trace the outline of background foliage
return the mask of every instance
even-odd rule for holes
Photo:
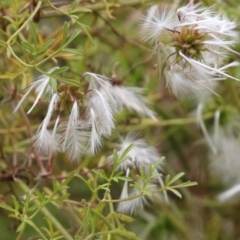
[[[226,189],[221,177],[213,175],[210,167],[211,157],[201,131],[197,125],[196,115],[197,99],[177,99],[167,90],[163,81],[159,81],[157,62],[147,45],[141,42],[139,31],[142,14],[149,6],[166,4],[176,8],[187,3],[186,1],[114,0],[46,1],[4,0],[0,6],[0,99],[1,103],[0,120],[0,225],[1,239],[7,240],[18,239],[116,239],[213,240],[236,240],[240,236],[238,211],[240,207],[238,201],[222,202],[217,201],[216,196]],[[152,108],[157,114],[158,122],[148,119],[140,119],[135,112],[123,111],[115,117],[116,127],[111,137],[105,139],[103,148],[94,156],[86,156],[79,162],[70,162],[63,154],[58,154],[54,162],[52,175],[39,176],[40,171],[47,166],[47,161],[39,156],[30,140],[43,118],[48,104],[40,104],[30,115],[25,112],[32,104],[35,98],[33,93],[16,114],[12,114],[14,108],[23,95],[23,89],[39,75],[56,66],[63,67],[61,73],[56,73],[62,82],[77,86],[83,73],[87,71],[109,76],[115,76],[123,81],[125,86],[137,86],[146,88],[146,97],[151,103]],[[120,214],[114,210],[122,188],[124,177],[113,171],[121,159],[115,158],[115,165],[110,167],[106,160],[112,153],[120,136],[125,135],[131,131],[137,131],[165,157],[163,177],[169,175],[174,178],[180,171],[186,174],[175,182],[174,186],[190,180],[199,184],[190,188],[181,188],[182,200],[169,190],[170,205],[158,199],[148,206],[137,215],[131,216]],[[226,80],[220,84],[216,91],[220,96],[210,96],[204,105],[203,118],[210,133],[212,131],[215,111],[221,110],[221,127],[235,123],[237,136],[239,129],[238,121],[240,110],[239,85],[238,81]],[[203,0],[203,4],[210,6],[217,3],[216,7],[225,11],[227,15],[240,21],[239,8],[240,1],[234,0],[219,1],[211,0]],[[231,70],[231,74],[239,78],[240,72],[239,67]],[[234,173],[226,171],[225,176],[233,174],[239,169],[232,169]],[[238,60],[239,56],[232,56],[232,60]],[[234,49],[240,51],[240,44]]]

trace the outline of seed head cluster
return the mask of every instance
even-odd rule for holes
[[[33,90],[37,95],[34,103],[28,112],[29,113],[36,107],[40,100],[44,103],[48,102],[48,109],[44,119],[33,138],[36,147],[40,153],[49,157],[49,159],[58,152],[64,152],[70,160],[80,160],[83,155],[90,154],[95,154],[97,150],[101,147],[102,141],[102,137],[110,135],[115,126],[114,119],[114,115],[124,108],[137,112],[140,116],[147,116],[155,119],[155,113],[147,107],[148,102],[142,95],[144,89],[138,88],[125,87],[119,82],[117,85],[112,79],[96,74],[87,72],[83,76],[81,81],[81,86],[75,86],[65,83],[59,81],[57,76],[52,76],[58,67],[48,70],[46,74],[41,76],[28,87],[28,89],[14,110],[15,113],[27,97]],[[53,129],[49,127],[51,119],[55,119]]]
[[[175,31],[173,35],[174,42],[171,43],[172,46],[175,47],[176,55],[176,62],[181,60],[180,52],[187,56],[197,60],[201,60],[203,59],[202,52],[207,50],[204,44],[204,38],[206,34],[198,32],[200,31],[195,29],[194,29],[187,27],[189,26],[185,26],[181,28],[180,32]]]
[[[143,40],[149,42],[153,47],[153,53],[157,55],[159,60],[159,69],[163,69],[163,74],[161,77],[165,79],[166,85],[177,97],[184,96],[199,95],[202,91],[207,90],[214,92],[215,82],[229,78],[239,81],[240,80],[226,73],[226,70],[230,67],[240,66],[238,62],[233,62],[229,63],[229,54],[234,53],[239,54],[232,49],[233,45],[238,42],[238,34],[236,30],[237,25],[235,21],[231,20],[223,14],[214,11],[213,7],[209,8],[203,7],[201,4],[191,5],[190,4],[180,8],[176,11],[166,7],[161,8],[154,6],[149,9],[147,15],[144,17],[142,26]]]

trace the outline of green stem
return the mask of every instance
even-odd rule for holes
[[[26,26],[29,22],[29,21],[33,19],[33,18],[39,10],[41,6],[42,2],[43,1],[39,1],[36,7],[27,20],[24,21],[24,22],[18,30],[8,39],[7,44],[9,45],[12,39],[18,35]]]
[[[109,199],[109,204],[110,214],[113,213],[114,213],[113,203],[112,200],[111,196],[109,192],[106,192],[107,196],[108,201]]]
[[[126,126],[120,126],[119,129],[124,128],[125,131],[133,130],[131,131],[145,129],[147,125],[148,126],[152,126],[154,127],[161,126],[165,126],[182,125],[193,124],[197,122],[196,116],[192,118],[187,118],[171,119],[167,119],[167,120],[160,118],[156,121],[155,121],[151,119],[145,119],[141,120],[141,124],[139,124],[139,119],[136,119],[136,125],[134,121],[130,122],[132,123],[132,125]],[[208,113],[203,115],[203,119],[208,120],[206,119],[210,119],[214,117],[214,113]]]
[[[42,64],[49,60],[51,58],[55,55],[61,50],[59,48],[58,50],[54,52],[47,57],[45,58],[40,62],[35,65],[35,67],[37,67]]]
[[[22,61],[15,53],[10,45],[7,46],[9,47],[7,47],[10,52],[16,60],[17,60],[24,66],[29,67],[33,67],[33,65],[28,64]]]

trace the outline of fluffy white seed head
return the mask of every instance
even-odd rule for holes
[[[164,8],[160,9],[155,5],[150,8],[147,13],[145,17],[143,17],[142,32],[143,39],[144,41],[148,41],[152,44],[156,44],[160,38],[161,34],[166,34],[169,32],[166,30],[175,28],[178,21],[176,15],[176,13],[169,8]]]
[[[39,127],[37,131],[32,140],[35,142],[35,147],[36,145],[37,150],[45,155],[49,156],[54,153],[59,149],[58,137],[56,131],[57,126],[58,122],[58,118],[55,124],[55,130],[53,131],[48,130],[48,125],[50,121],[53,112],[56,105],[59,100],[58,94],[54,94],[50,102],[47,113],[43,121]]]
[[[112,86],[111,91],[112,91],[112,95],[116,101],[118,105],[119,109],[123,109],[124,107],[130,110],[132,110],[136,112],[142,116],[147,116],[155,120],[156,120],[155,113],[150,109],[149,109],[147,105],[149,104],[147,100],[142,96],[144,89],[136,87],[130,87],[116,86]]]
[[[238,81],[240,80],[226,73],[224,64],[229,57],[230,53],[240,54],[231,49],[233,45],[238,42],[238,34],[236,30],[237,25],[235,21],[231,20],[223,14],[214,11],[214,7],[208,8],[198,4],[195,5],[189,4],[180,8],[176,11],[168,8],[159,9],[157,6],[151,7],[143,21],[142,27],[144,36],[142,40],[148,40],[154,44],[154,53],[158,55],[158,59],[162,59],[159,63],[159,67],[166,66],[164,71],[167,87],[177,96],[198,94],[199,91],[206,90],[212,91],[211,82],[230,78]]]
[[[145,139],[137,139],[135,134],[128,134],[126,138],[122,139],[122,142],[118,145],[119,149],[117,153],[119,157],[120,157],[125,150],[132,144],[134,144],[133,148],[130,150],[126,156],[125,160],[118,166],[117,171],[125,171],[129,168],[138,169],[141,167],[143,167],[147,170],[150,164],[154,164],[160,159],[160,155],[159,154],[155,148],[148,145],[144,140]],[[114,157],[110,155],[109,160],[110,160]]]
[[[65,152],[70,160],[75,161],[80,160],[82,156],[86,154],[87,152],[87,147],[86,147],[90,136],[88,126],[90,125],[84,121],[79,120],[80,115],[79,110],[79,108],[77,102],[75,101],[72,108],[70,116],[68,122],[63,122],[60,127],[62,130],[62,145],[61,147],[63,152]]]
[[[51,98],[54,93],[52,86],[49,81],[50,80],[50,76],[46,75],[43,75],[41,76],[28,86],[28,90],[27,91],[21,99],[15,108],[13,112],[14,113],[18,110],[24,101],[28,96],[30,92],[34,90],[37,94],[36,98],[32,106],[28,112],[29,114],[36,105],[42,96],[45,95],[49,97],[47,98]],[[55,67],[47,71],[48,74],[52,73],[54,70],[59,68],[60,67]],[[55,79],[51,79],[52,81],[56,81]]]
[[[91,135],[89,139],[89,143],[88,144],[90,153],[93,154],[98,150],[101,145],[101,135],[98,133],[97,128],[97,123],[95,113],[93,109],[91,108],[90,108],[91,130]]]
[[[97,90],[95,89],[91,89],[93,90],[89,93],[91,94],[89,98],[89,107],[94,111],[95,117],[94,121],[95,121],[96,126],[98,134],[102,135],[106,135],[108,136],[111,134],[112,130],[114,127],[114,123],[113,112],[108,103],[101,93]]]

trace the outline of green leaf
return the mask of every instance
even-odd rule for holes
[[[68,193],[65,194],[60,197],[56,199],[54,199],[54,201],[59,203],[60,202],[64,201],[64,200],[69,198],[70,194]]]
[[[21,222],[21,223],[18,227],[16,231],[17,232],[19,232],[24,229],[24,228],[26,224],[26,222],[25,221]]]
[[[165,185],[166,187],[169,186],[170,179],[170,175],[167,175],[166,179],[165,180]]]
[[[189,182],[182,183],[178,185],[172,186],[170,187],[174,188],[178,188],[189,187],[194,186],[199,184],[197,182],[193,182],[187,181]]]
[[[78,0],[74,1],[74,2],[70,9],[69,13],[70,13],[76,9],[78,7],[80,0]]]
[[[92,38],[87,29],[92,29],[90,27],[79,22],[77,22],[84,31],[92,43],[94,43]]]
[[[33,54],[35,53],[35,48],[33,46],[26,42],[21,42],[21,43],[23,46],[25,48]]]
[[[104,186],[106,185],[104,184],[99,186],[98,185],[98,189],[101,189],[107,191],[105,192],[110,192],[109,185]]]
[[[118,182],[119,180],[126,181],[132,181],[132,178],[130,177],[122,176],[123,172],[118,172],[112,179],[113,181]]]
[[[1,17],[7,20],[14,25],[16,25],[16,21],[10,17],[5,15],[6,16]]]
[[[196,182],[189,182],[191,181],[184,183],[185,185],[185,187],[195,186],[199,184]]]
[[[70,85],[77,86],[75,87],[80,87],[80,85],[79,81],[72,79],[68,79],[59,77],[58,80],[62,82],[64,82]]]
[[[63,48],[61,47],[65,44],[68,34],[68,29],[69,27],[67,22],[65,22],[63,28],[63,34],[62,39],[60,44],[60,48]]]
[[[31,212],[35,210],[39,207],[36,203],[35,205],[34,205],[27,209],[28,212]]]
[[[115,148],[113,151],[113,160],[116,165],[118,164],[118,156],[117,151]]]
[[[83,55],[83,52],[81,50],[77,49],[68,48],[64,48],[60,50],[64,51],[62,52],[67,52],[72,53],[78,55]]]
[[[158,165],[159,165],[164,161],[165,157],[164,156],[162,157],[153,165],[154,169],[156,169]]]
[[[149,191],[142,189],[141,192],[142,195],[150,195],[148,196],[152,195]]]
[[[41,202],[45,202],[45,195],[41,193],[38,189],[35,189],[34,193],[37,195]]]
[[[39,48],[35,54],[32,55],[36,55],[45,51],[50,47],[55,40],[54,39],[50,39],[46,41],[41,48]]]
[[[78,21],[79,17],[76,15],[72,14],[71,13],[70,18],[72,22],[73,25],[76,21],[78,24]]]
[[[33,39],[34,45],[37,46],[38,42],[36,29],[34,23],[31,21],[29,21],[29,25],[30,33],[32,34],[30,34]]]
[[[57,190],[60,191],[64,190],[69,188],[69,186],[68,186],[62,185],[64,186],[59,186]]]
[[[146,176],[151,176],[151,173],[146,173],[146,170],[144,166],[140,166],[139,171],[140,169],[140,176],[144,178],[142,179],[146,179],[148,177]]]
[[[171,188],[166,189],[172,192],[177,196],[180,198],[182,198],[182,195],[180,194],[181,193],[176,190]]]
[[[119,164],[127,159],[126,158],[127,155],[134,146],[134,144],[130,144],[125,150],[120,157],[118,161],[118,165]]]
[[[170,180],[169,185],[170,185],[176,181],[184,175],[186,173],[181,172],[183,173],[179,173],[174,177]]]
[[[82,13],[91,13],[92,11],[92,10],[85,8],[76,8],[76,9],[71,11],[71,14]]]
[[[15,208],[15,215],[17,216],[19,213],[19,203],[16,198],[16,197],[12,195],[13,200]]]
[[[65,66],[60,68],[53,70],[55,71],[52,71],[50,75],[57,75],[67,71],[69,68],[70,67]]]
[[[118,182],[120,180],[118,178],[114,177],[113,176],[112,181]]]
[[[74,177],[75,176],[75,172],[71,172],[68,177],[68,178],[64,180],[63,185],[67,185]]]
[[[93,172],[102,178],[108,180],[108,178],[105,172],[106,171],[100,170],[92,170],[92,172]]]
[[[75,31],[68,40],[63,46],[64,48],[68,46],[76,37],[80,34],[81,30],[75,30]]]
[[[30,196],[31,198],[30,192],[28,192],[25,194],[26,198],[24,202],[24,205],[25,209],[28,209],[30,202]]]
[[[122,214],[114,212],[114,215],[119,219],[126,222],[131,222],[135,221],[135,219],[129,216]]]
[[[132,178],[130,177],[120,176],[116,178],[119,180],[128,181],[132,181]],[[114,176],[114,178],[115,178],[115,177]]]
[[[58,186],[57,181],[54,177],[53,182],[53,191],[54,193],[58,191]]]
[[[15,209],[14,209],[8,205],[4,204],[0,204],[0,207],[6,210],[13,212],[15,212]]]

